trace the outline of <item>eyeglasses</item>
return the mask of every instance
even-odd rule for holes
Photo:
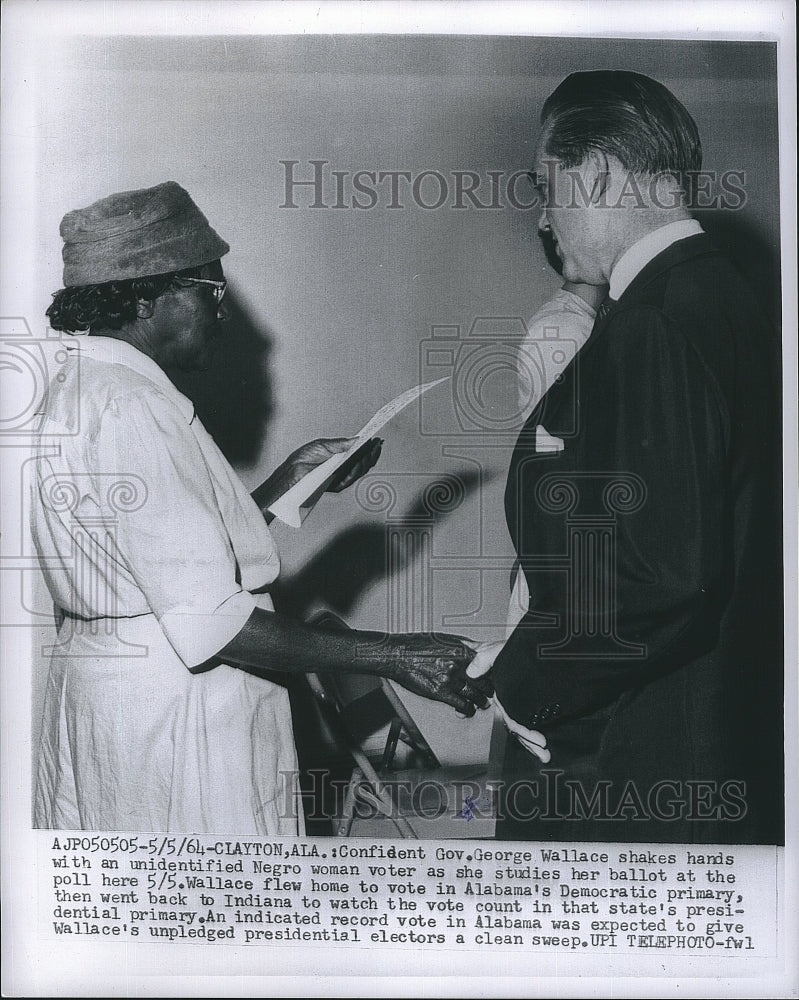
[[[213,287],[215,303],[218,307],[222,301],[226,292],[228,281],[224,279],[220,280],[204,279],[182,276],[175,280],[179,283],[185,282],[187,283],[204,285]]]

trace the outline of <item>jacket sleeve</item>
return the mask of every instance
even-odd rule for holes
[[[562,564],[557,572],[530,570],[531,611],[522,619],[495,663],[493,676],[499,700],[520,723],[539,727],[585,714],[615,699],[620,693],[681,666],[708,651],[715,643],[730,570],[725,564],[726,508],[726,410],[714,380],[684,333],[656,308],[636,307],[619,312],[600,333],[580,371],[577,434],[565,440],[565,450],[544,467],[552,482],[572,483],[577,509],[547,511],[541,461],[522,464],[519,471],[525,546],[521,563],[535,567],[537,555],[569,550],[590,536],[592,515],[600,530],[612,520],[612,531],[603,533],[608,552],[588,540],[584,558]],[[576,512],[579,517],[571,534],[565,521]],[[613,483],[622,484],[613,507]]]

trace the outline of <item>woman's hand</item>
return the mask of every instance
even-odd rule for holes
[[[495,694],[490,700],[501,717],[507,729],[522,745],[527,750],[545,764],[550,762],[551,754],[547,747],[546,736],[535,730],[527,729],[508,715]],[[488,683],[488,676],[497,656],[503,647],[505,642],[495,642],[493,643],[474,643],[475,655],[467,669],[467,676],[476,683],[483,682],[484,685]],[[493,685],[488,689],[493,692]]]
[[[262,511],[266,511],[273,503],[312,470],[335,455],[345,452],[355,444],[356,438],[314,439],[294,451],[288,457],[252,495]],[[379,457],[383,442],[380,438],[373,438],[366,442],[339,468],[328,488],[328,492],[340,492],[354,483],[375,465]]]
[[[476,707],[487,708],[490,686],[480,678],[472,679],[467,676],[467,667],[475,655],[468,642],[454,635],[417,633],[393,634],[348,629],[342,621],[329,613],[317,617],[316,623],[300,623],[280,613],[255,608],[242,629],[217,655],[221,662],[274,669],[275,664],[288,673],[325,672],[362,673],[391,679],[415,693],[450,705],[464,716],[474,716]]]
[[[373,468],[379,458],[384,440],[377,438],[372,438],[355,451],[348,461],[337,471],[336,475],[328,487],[327,492],[340,492],[352,485]],[[310,443],[304,447],[319,446],[323,448],[336,449],[329,453],[333,454],[349,449],[356,439],[321,439]],[[344,447],[337,447],[342,443]],[[321,460],[326,461],[327,456]]]
[[[356,438],[314,439],[294,451],[273,474],[283,479],[284,487],[281,493],[290,488],[311,471],[335,455],[345,452],[355,444]],[[356,481],[374,466],[379,457],[383,441],[378,438],[373,438],[360,447],[339,470],[328,488],[328,492],[339,492]]]
[[[460,637],[443,634],[403,634],[386,637],[391,649],[386,665],[380,672],[414,693],[448,704],[467,717],[473,716],[477,707],[486,709],[491,688],[481,679],[471,679],[467,674],[467,667],[474,655],[472,648]]]

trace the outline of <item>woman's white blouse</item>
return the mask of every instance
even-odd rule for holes
[[[192,403],[177,391],[157,364],[126,342],[86,336],[70,341],[68,362],[50,386],[32,504],[32,530],[46,581],[56,606],[67,614],[52,660],[46,699],[36,805],[36,825],[63,828],[252,833],[296,833],[302,822],[286,799],[296,793],[296,761],[287,691],[270,681],[223,664],[196,675],[186,669],[205,663],[238,633],[256,606],[273,608],[264,590],[279,573],[279,557],[261,512],[194,413]]]
[[[217,653],[241,628],[256,605],[251,591],[268,585],[279,573],[279,558],[263,516],[194,413],[193,404],[175,388],[156,363],[127,343],[109,338],[83,337],[70,343],[70,357],[62,373],[63,381],[52,383],[42,435],[57,434],[58,453],[38,459],[39,502],[33,505],[33,535],[46,559],[44,571],[54,602],[66,611],[83,618],[113,617],[155,614],[175,651],[189,668]]]

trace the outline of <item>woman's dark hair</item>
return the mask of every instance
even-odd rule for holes
[[[540,118],[546,129],[545,151],[569,167],[580,165],[592,147],[617,158],[626,169],[637,175],[652,175],[668,171],[682,177],[688,172],[701,170],[702,152],[698,130],[692,116],[665,86],[646,76],[628,71],[594,71],[570,74],[552,93],[543,106]]]
[[[170,289],[179,277],[199,277],[200,268],[191,268],[176,272],[83,286],[69,286],[54,293],[52,302],[45,313],[52,329],[65,332],[75,332],[101,328],[119,330],[126,324],[136,319],[137,299],[154,300]]]

